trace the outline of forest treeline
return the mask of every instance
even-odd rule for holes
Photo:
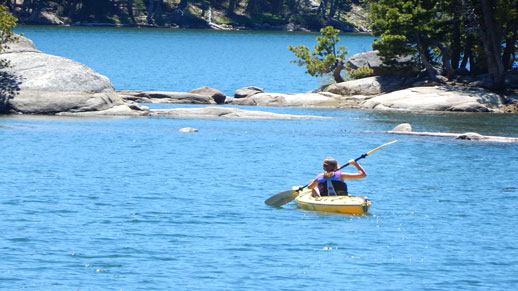
[[[365,1],[359,0],[197,0],[53,0],[0,0],[0,4],[7,6],[10,12],[19,19],[21,23],[34,24],[39,24],[46,19],[42,15],[52,15],[68,24],[85,23],[96,23],[113,24],[194,27],[202,28],[212,22],[237,26],[251,27],[255,25],[280,26],[290,23],[312,30],[317,30],[332,23],[334,26],[353,27],[345,21],[345,14],[351,10],[352,4],[360,5]]]

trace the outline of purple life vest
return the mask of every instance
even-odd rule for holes
[[[317,175],[318,188],[321,196],[341,196],[348,195],[347,186],[345,182],[341,180],[341,172],[337,170],[332,177],[326,179],[323,172]]]

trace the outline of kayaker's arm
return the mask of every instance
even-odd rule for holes
[[[341,173],[341,178],[344,179],[358,179],[363,178],[367,176],[366,172],[360,164],[353,159],[349,161],[349,165],[350,164],[356,167],[358,171],[357,173]]]
[[[318,185],[316,177],[315,179],[312,179],[308,184],[307,188],[312,189],[313,189]]]
[[[317,179],[316,177],[315,179],[311,180],[308,184],[307,188],[312,190],[312,197],[319,197],[320,195],[316,189],[315,189],[318,184]]]

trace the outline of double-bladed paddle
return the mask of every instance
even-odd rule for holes
[[[290,190],[279,193],[269,198],[264,203],[269,206],[279,207],[288,203],[295,199],[298,195],[300,191],[307,187],[310,184],[306,184],[305,186],[300,187],[296,190]],[[366,157],[370,155],[383,147],[387,146],[398,141],[396,140],[387,143],[382,145],[366,153],[355,159],[357,161]],[[339,170],[343,169],[349,165],[349,162],[338,169]]]

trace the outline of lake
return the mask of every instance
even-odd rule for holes
[[[230,96],[234,96],[234,91],[246,86],[259,86],[269,92],[278,92],[293,93],[310,91],[316,89],[320,82],[326,82],[304,73],[305,69],[288,61],[295,60],[295,56],[287,47],[303,44],[312,49],[315,44],[316,33],[300,33],[240,31],[224,31],[168,29],[85,27],[52,27],[24,26],[16,30],[34,41],[37,48],[43,52],[66,57],[87,65],[98,72],[109,77],[117,90],[187,91],[204,86],[215,88]],[[371,45],[374,37],[362,34],[341,35],[339,45],[347,47],[350,55],[371,50]]]
[[[386,131],[403,122],[410,122],[416,131],[475,132],[491,135],[518,136],[517,115],[456,113],[412,114],[314,108],[286,108],[242,107],[281,113],[327,116],[333,119],[260,121],[216,119],[203,120],[159,117],[137,118],[81,118],[38,116],[0,116],[0,132],[4,162],[0,164],[0,258],[0,289],[59,290],[348,290],[362,288],[369,290],[508,290],[517,287],[518,256],[516,214],[518,203],[518,144],[470,142],[438,137],[398,136],[376,132]],[[258,85],[272,92],[298,92],[315,89],[320,80],[306,76],[300,68],[288,62],[292,55],[284,46],[294,43],[312,44],[315,34],[273,32],[230,32],[147,29],[24,27],[16,29],[32,39],[40,50],[80,61],[109,77],[117,89],[186,91],[206,84],[230,94],[241,86]],[[367,171],[367,178],[348,182],[350,193],[369,196],[373,203],[368,216],[350,216],[303,211],[290,204],[278,209],[266,206],[264,200],[295,185],[304,185],[321,170],[321,161],[329,155],[343,163],[395,138],[400,141],[380,150],[360,162]],[[346,46],[369,49],[369,37],[343,35]],[[175,53],[183,64],[196,64],[190,69],[165,57]],[[189,126],[200,130],[196,133],[180,133],[177,129]],[[209,55],[208,47],[224,48]],[[350,36],[362,43],[351,45]]]

